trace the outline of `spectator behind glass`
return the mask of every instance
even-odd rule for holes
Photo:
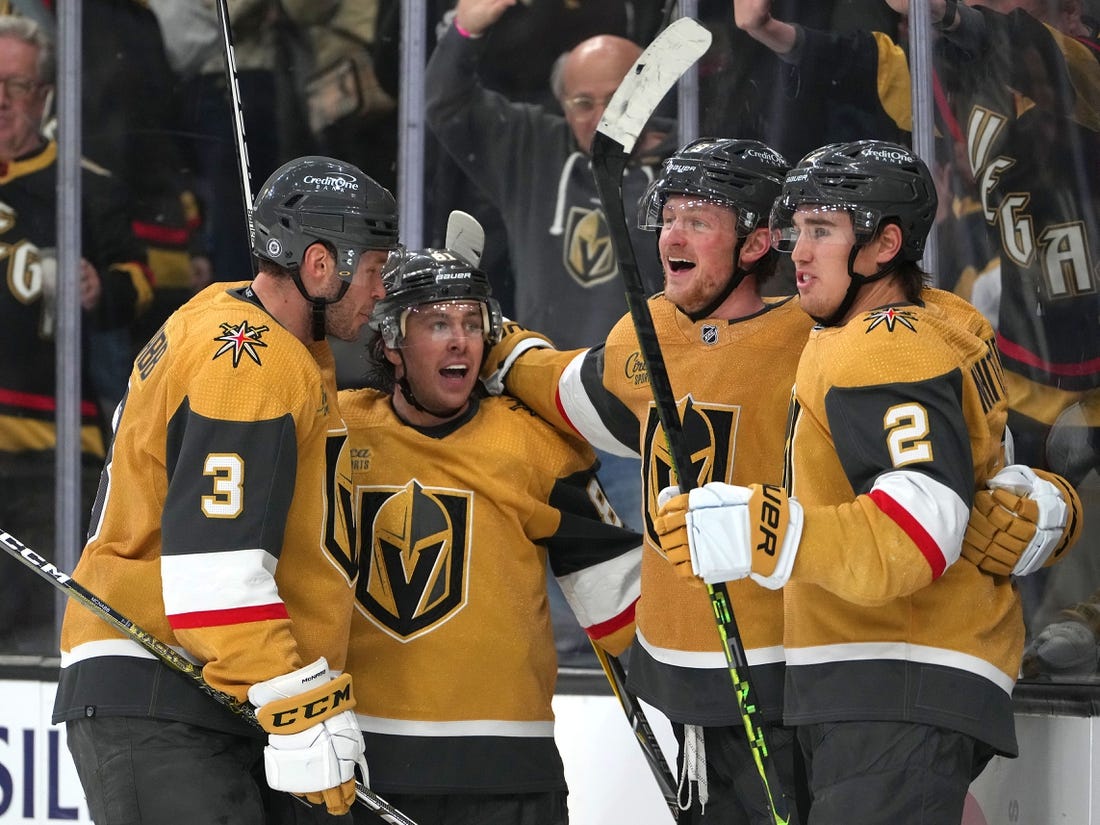
[[[941,156],[955,171],[947,220],[939,225],[941,277],[985,312],[996,329],[1008,386],[1009,422],[1019,462],[1054,470],[1078,485],[1097,463],[1100,340],[1093,320],[1097,314],[1096,267],[1089,257],[1100,242],[1095,236],[1100,145],[1095,128],[1095,91],[1100,83],[1100,48],[1076,3],[986,3],[986,8],[959,6],[949,20],[945,2],[931,5],[932,24],[941,31],[934,55],[938,81],[937,110]],[[860,31],[840,34],[790,24],[772,17],[770,0],[736,0],[737,23],[787,62],[800,99],[816,97],[858,102],[862,108],[909,130],[909,77],[906,53],[883,32]],[[1055,619],[1058,609],[1087,597],[1100,579],[1092,554],[1080,553],[1067,565],[1020,582],[1030,632]],[[905,0],[889,0],[893,10],[906,15],[910,6]]]
[[[548,82],[555,60],[580,42],[598,34],[612,34],[647,43],[660,17],[660,0],[606,0],[582,2],[575,0],[532,0],[508,8],[488,31],[482,44],[476,72],[485,88],[501,93],[511,101],[538,104],[556,112],[560,108]],[[433,139],[427,142],[426,166],[431,183],[425,192],[427,211],[426,219],[433,245],[443,245],[445,220],[454,208],[474,214],[486,232],[485,267],[493,281],[494,292],[506,316],[515,317],[514,268],[508,252],[508,235],[497,207]],[[374,53],[376,71],[381,84],[395,99],[399,93],[400,0],[379,0],[379,21]],[[454,0],[435,0],[427,3],[426,19],[430,24],[426,33],[429,52],[450,26],[454,16]]]
[[[313,55],[314,70],[304,83],[309,126],[322,151],[354,163],[387,188],[396,190],[397,128],[397,110],[395,98],[381,86],[375,72],[373,55],[380,4],[375,0],[337,0],[331,16],[304,29]]]
[[[92,364],[92,376],[106,416],[110,417],[125,391],[133,357],[171,312],[193,293],[193,283],[209,281],[209,260],[192,254],[199,243],[200,216],[189,173],[178,144],[179,126],[175,98],[177,79],[167,60],[158,20],[144,3],[127,0],[86,0],[82,16],[82,151],[87,157],[109,170],[126,188],[134,235],[144,244],[154,286],[152,305],[131,329],[124,327],[92,333],[96,356]]]
[[[0,210],[3,214],[0,241],[9,252],[6,258],[7,275],[0,293],[0,350],[6,354],[0,372],[0,524],[28,545],[46,554],[54,553],[54,488],[56,384],[56,292],[59,277],[77,281],[83,317],[81,433],[83,513],[90,508],[104,454],[103,421],[89,377],[89,331],[125,328],[152,298],[141,248],[132,234],[124,193],[103,169],[87,162],[82,166],[81,242],[83,256],[78,274],[56,272],[57,144],[43,136],[40,128],[54,84],[56,66],[54,49],[35,22],[21,17],[0,16]],[[52,598],[42,591],[33,573],[10,558],[0,560],[0,652],[53,652]]]
[[[203,246],[210,260],[212,280],[231,281],[247,277],[253,272],[241,187],[231,105],[226,83],[221,29],[215,3],[208,0],[149,0],[149,5],[159,19],[170,62],[180,77],[180,115],[187,161],[196,175],[196,191],[205,216]],[[308,72],[308,51],[303,51],[297,27],[320,19],[331,12],[332,0],[229,0],[228,5],[247,146],[252,190],[257,188],[281,162],[312,148],[289,144],[290,124],[303,119],[299,109],[300,97],[287,83],[288,62],[296,74]]]
[[[515,320],[546,335],[559,347],[572,348],[599,343],[626,308],[623,287],[592,173],[589,154],[595,129],[607,101],[642,50],[635,42],[613,35],[595,35],[578,44],[555,66],[551,86],[564,114],[542,106],[514,102],[484,86],[477,72],[489,31],[513,3],[500,0],[459,0],[452,22],[440,39],[428,63],[425,80],[426,117],[440,143],[467,176],[469,185],[479,186],[503,217],[513,271]],[[642,510],[640,461],[599,452],[601,481],[616,512],[630,525],[638,524]],[[623,198],[633,227],[633,207],[655,175],[651,164],[663,134],[649,131],[639,142],[649,156],[632,160],[623,177]],[[660,265],[655,254],[640,254],[639,267],[648,292],[657,292],[661,285]],[[652,239],[634,227],[638,250],[652,250]],[[578,632],[572,633],[579,651],[587,651],[588,645]]]

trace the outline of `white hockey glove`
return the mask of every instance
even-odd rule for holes
[[[270,788],[302,795],[312,804],[325,804],[330,815],[339,816],[348,812],[356,797],[355,766],[359,766],[364,784],[369,782],[362,735],[352,710],[355,706],[350,675],[342,674],[334,679],[330,677],[326,660],[322,657],[312,664],[295,671],[252,686],[248,693],[249,700],[257,708],[256,717],[270,738],[264,752],[266,777]]]
[[[664,554],[680,575],[698,577],[711,584],[750,577],[759,584],[770,589],[780,589],[790,578],[803,527],[803,512],[800,503],[776,486],[755,484],[747,487],[711,482],[684,495],[675,487],[664,488],[658,496],[659,513],[654,525]]]
[[[987,482],[988,490],[979,491],[976,495],[962,550],[963,556],[983,570],[998,575],[1027,575],[1044,566],[1055,552],[1068,548],[1076,538],[1076,532],[1066,535],[1067,522],[1075,506],[1076,494],[1068,484],[1064,487],[1047,479],[1057,477],[1044,473],[1042,477],[1029,467],[1022,465],[1011,465],[1004,468]]]
[[[490,394],[495,396],[503,394],[505,381],[508,372],[519,356],[531,349],[540,348],[553,348],[552,342],[540,333],[528,329],[513,321],[505,319],[501,339],[498,343],[494,344],[485,359],[481,372],[482,383]]]

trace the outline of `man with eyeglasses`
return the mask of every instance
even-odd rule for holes
[[[86,512],[93,499],[104,454],[104,423],[89,372],[99,354],[88,342],[91,331],[126,327],[152,298],[143,252],[131,233],[127,206],[123,194],[105,171],[86,163],[82,170],[81,260],[77,272],[57,272],[57,144],[41,133],[53,89],[56,64],[54,47],[33,20],[0,15],[0,246],[5,274],[0,294],[0,391],[0,524],[25,542],[49,554],[53,552],[54,471],[55,453],[57,285],[60,279],[76,283],[82,315],[82,337],[80,449],[83,460],[82,485]],[[51,599],[44,597],[31,572],[11,560],[0,561],[0,652],[45,652],[54,648]]]
[[[425,77],[427,121],[443,147],[502,214],[515,276],[515,319],[550,336],[559,347],[591,346],[601,340],[625,309],[623,290],[589,162],[593,136],[606,104],[642,49],[635,42],[605,33],[584,40],[556,61],[549,82],[562,111],[514,102],[486,88],[478,77],[479,62],[492,27],[514,3],[507,0],[460,0],[449,28],[442,36],[428,64]],[[628,168],[623,181],[624,202],[634,205],[654,176],[653,169],[639,158]],[[661,286],[661,274],[656,255],[646,255],[639,261],[644,279],[655,293]],[[676,147],[669,144],[651,153],[653,163]],[[643,248],[651,248],[651,239],[639,230],[636,240]],[[652,148],[659,136],[639,141]],[[527,13],[518,5],[512,13]]]
[[[514,316],[520,323],[546,334],[561,348],[591,346],[601,341],[627,308],[617,262],[590,166],[591,143],[605,105],[642,50],[634,41],[604,33],[584,40],[559,58],[551,75],[551,88],[563,111],[514,102],[484,86],[478,76],[479,62],[491,29],[511,6],[515,15],[530,12],[511,0],[460,0],[448,30],[442,36],[428,64],[425,79],[427,120],[442,146],[499,211],[504,222],[514,274]],[[599,452],[601,480],[616,511],[635,527],[642,507],[639,460]],[[648,132],[638,143],[649,157],[633,157],[623,177],[623,199],[630,211],[655,175],[653,166],[675,146],[663,143],[664,133]],[[640,255],[638,264],[649,293],[659,291],[662,278],[657,255]],[[572,653],[594,665],[587,642],[576,632]],[[632,227],[636,249],[652,249],[652,238]],[[571,624],[567,611],[559,611],[563,624]],[[570,645],[558,638],[563,651]]]

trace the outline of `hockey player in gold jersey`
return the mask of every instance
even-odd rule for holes
[[[937,301],[917,265],[935,212],[936,195],[929,169],[906,148],[876,140],[820,148],[788,173],[770,223],[777,248],[791,253],[802,308],[817,321],[798,363],[788,426],[786,491],[765,478],[749,487],[713,482],[665,502],[657,521],[662,547],[678,571],[713,582],[748,578],[768,589],[783,588],[786,667],[784,722],[795,727],[808,770],[812,822],[960,822],[967,788],[993,754],[1016,754],[1011,692],[1022,659],[1023,627],[1019,598],[1009,577],[988,575],[960,554],[974,495],[1001,467],[1007,405],[999,360],[985,319],[960,301]],[[1051,545],[1059,543],[1068,512],[1060,489],[1025,468],[1014,467],[1038,498],[1062,507],[1052,517]]]
[[[766,477],[781,481],[785,413],[798,354],[812,324],[792,299],[761,299],[760,287],[775,271],[776,255],[770,248],[766,220],[788,165],[778,153],[756,140],[702,139],[686,146],[669,158],[643,199],[639,218],[644,228],[659,229],[658,248],[665,273],[666,291],[648,302],[698,474],[697,483]],[[502,352],[507,351],[506,388],[562,428],[577,432],[605,451],[642,455],[646,537],[635,643],[630,654],[628,687],[671,719],[680,747],[682,823],[752,823],[769,821],[705,586],[677,576],[662,556],[653,526],[658,492],[670,483],[670,460],[654,407],[649,379],[629,315],[616,324],[601,347],[571,352],[513,345],[514,334],[489,359],[499,372]],[[730,585],[769,749],[788,793],[794,784],[794,736],[780,725],[783,677],[781,593],[763,592],[748,582]],[[684,750],[698,751],[700,760],[684,760]]]
[[[667,160],[646,197],[641,219],[658,233],[658,249],[666,275],[666,291],[648,302],[701,484],[783,478],[784,425],[798,357],[813,323],[794,300],[760,298],[760,287],[776,268],[766,221],[788,165],[773,150],[755,141],[706,138],[686,146]],[[491,355],[485,372],[492,387],[501,383],[557,426],[579,433],[605,449],[641,453],[644,458],[646,548],[643,554],[641,596],[637,610],[637,639],[630,656],[629,687],[668,715],[681,742],[686,736],[701,757],[686,766],[681,744],[680,776],[698,779],[698,794],[683,786],[681,823],[772,823],[763,799],[705,588],[697,580],[678,577],[665,561],[654,526],[658,493],[670,479],[670,462],[653,405],[648,377],[630,318],[621,319],[603,346],[572,352],[554,352],[536,333],[512,328]],[[793,732],[781,725],[784,674],[782,600],[780,594],[740,581],[728,585],[746,651],[769,750],[790,796],[795,785]],[[969,551],[982,565],[994,554],[1009,571],[1040,530],[1012,522],[1011,509],[1019,498],[976,512]],[[1036,546],[1051,554],[1060,548],[1061,529],[1044,529]],[[951,300],[944,293],[928,290],[929,300]]]
[[[183,823],[214,822],[255,825],[265,821],[263,771],[271,789],[298,793],[334,814],[346,814],[355,796],[355,766],[365,769],[349,678],[342,674],[358,564],[349,537],[350,456],[347,433],[337,407],[334,360],[324,335],[354,340],[383,290],[380,270],[397,241],[396,206],[391,194],[350,164],[321,156],[293,159],[271,175],[257,197],[254,214],[259,272],[251,282],[212,285],[175,312],[136,359],[119,413],[86,545],[73,577],[158,638],[201,665],[210,686],[256,706],[266,739],[76,602],[67,608],[61,639],[61,669],[53,719],[67,724],[68,739],[93,819],[99,822]],[[287,711],[307,702],[327,710],[295,725]]]
[[[557,670],[546,588],[547,562],[587,635],[615,655],[622,652],[634,634],[634,606],[639,590],[640,536],[622,527],[593,475],[594,453],[580,438],[558,432],[515,399],[475,392],[486,346],[500,336],[501,316],[485,274],[460,255],[446,250],[423,250],[387,269],[387,295],[375,308],[369,345],[373,389],[343,391],[339,396],[353,446],[352,472],[360,566],[347,666],[357,686],[357,716],[364,734],[373,788],[422,823],[508,822],[523,825],[556,825],[567,822],[566,784],[555,740],[551,704]],[[379,822],[371,812],[356,808],[356,822]]]

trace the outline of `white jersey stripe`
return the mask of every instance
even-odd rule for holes
[[[955,490],[922,473],[901,470],[884,473],[876,478],[872,490],[879,490],[885,493],[907,512],[927,533],[935,543],[943,557],[946,569],[960,558],[962,541],[970,514],[970,510]]]
[[[558,401],[563,413],[578,433],[595,448],[614,455],[625,457],[638,458],[638,453],[621,443],[603,423],[582,382],[581,369],[588,349],[575,356],[563,372],[558,383]]]
[[[873,642],[869,643],[847,643],[798,648],[786,648],[787,666],[814,665],[850,661],[880,662],[884,660],[896,660],[947,667],[972,673],[994,683],[1008,694],[1012,693],[1014,680],[992,664],[978,657],[952,650],[911,644],[903,642]]]
[[[433,737],[495,736],[500,737],[554,737],[554,721],[469,720],[437,722],[394,719],[357,714],[359,726],[366,733],[406,736]]]
[[[640,594],[640,567],[642,550],[640,544],[636,549],[600,563],[557,578],[562,591],[582,627],[587,628],[609,620],[619,615],[637,600]]]
[[[637,640],[653,659],[667,665],[701,670],[712,669],[728,669],[728,663],[724,653],[720,651],[685,651],[660,647],[647,640],[639,629],[636,634]],[[780,663],[784,661],[784,648],[779,645],[745,650],[747,660],[750,666]]]
[[[248,549],[174,556],[161,556],[161,569],[166,616],[275,604],[281,601],[274,579],[276,559],[263,549]]]

